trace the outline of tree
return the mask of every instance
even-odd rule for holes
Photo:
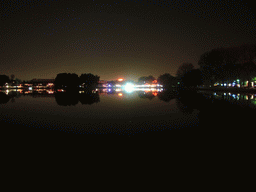
[[[177,86],[177,79],[178,78],[174,77],[168,73],[166,73],[164,74],[159,76],[157,80],[158,83],[168,88],[175,87]]]
[[[203,54],[202,54],[198,63],[202,72],[202,76],[204,83],[205,84],[212,85],[217,81],[221,81],[232,82],[239,76],[238,73],[238,68],[243,69],[238,66],[239,65],[246,63],[255,63],[256,53],[256,44],[246,44],[236,47],[222,48],[214,49]],[[240,67],[243,67],[247,65],[244,65]]]
[[[192,69],[192,70],[186,73],[181,79],[182,86],[183,85],[187,87],[194,87],[198,86],[202,84],[202,78],[201,71],[198,69]]]
[[[57,74],[57,75],[54,82],[55,86],[55,89],[59,89],[63,88],[70,89],[78,88],[79,84],[79,79],[78,75],[74,73],[73,74],[67,73],[69,74],[65,73],[59,73],[61,74]]]
[[[256,54],[256,44],[244,44],[239,47],[239,51],[237,52],[241,53],[239,55],[240,63],[244,63],[255,62]]]
[[[213,86],[212,85],[217,81],[217,76],[218,76],[222,69],[222,65],[225,63],[224,54],[225,56],[224,49],[222,48],[217,48],[219,49],[214,49],[203,54],[202,54],[198,63],[199,67],[200,65],[200,69],[202,72],[202,76],[204,84]]]
[[[86,88],[88,88],[95,89],[97,85],[100,78],[99,76],[91,74],[91,73],[86,74],[85,72],[85,74],[81,74],[80,79],[79,77],[80,84],[84,86]]]
[[[138,83],[144,84],[145,83],[151,84],[154,80],[157,80],[151,75],[147,76],[140,77],[138,80]]]
[[[4,75],[0,75],[0,86],[4,86],[5,84],[10,82],[10,80],[8,76]]]
[[[254,62],[247,62],[243,64],[241,64],[240,72],[240,76],[238,77],[242,80],[240,81],[243,82],[248,81],[248,87],[251,87],[251,83],[255,77],[256,75],[256,66]]]
[[[20,79],[16,78],[15,81],[16,84],[21,84],[22,81]]]
[[[176,73],[176,76],[178,79],[184,76],[187,72],[192,70],[193,68],[194,70],[194,65],[191,63],[183,63],[178,69]]]

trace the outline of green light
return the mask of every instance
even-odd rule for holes
[[[250,102],[252,102],[252,104],[256,105],[256,101],[254,100]]]

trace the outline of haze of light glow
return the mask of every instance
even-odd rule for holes
[[[129,93],[133,92],[134,90],[134,85],[130,83],[127,83],[124,87],[125,91]]]

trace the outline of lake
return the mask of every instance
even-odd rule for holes
[[[57,135],[65,133],[65,134],[99,136],[105,135],[105,137],[112,136],[124,137],[149,136],[168,136],[180,133],[184,134],[212,133],[220,132],[225,133],[241,131],[243,127],[249,131],[252,126],[251,124],[254,120],[256,101],[256,94],[235,94],[222,92],[218,93],[210,91],[184,91],[180,92],[174,91],[144,90],[128,92],[122,90],[102,89],[86,92],[82,91],[76,92],[59,92],[55,93],[50,90],[43,90],[35,92],[22,90],[14,91],[8,91],[2,90],[0,93],[0,115],[2,130],[7,130],[12,133],[18,132],[22,134],[34,132],[38,134],[52,134]]]

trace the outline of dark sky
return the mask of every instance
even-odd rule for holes
[[[156,0],[118,0],[112,1],[104,0],[85,0],[87,1],[65,0],[0,0],[0,7],[1,18],[0,23],[0,74],[5,74],[9,76],[13,74],[18,78],[24,80],[30,80],[34,78],[55,78],[57,74],[65,72],[78,74],[85,73],[92,73],[100,76],[100,80],[110,80],[121,78],[138,81],[138,77],[152,75],[157,78],[160,74],[169,73],[174,76],[178,67],[185,62],[191,62],[197,67],[197,63],[201,54],[214,48],[236,46],[245,43],[255,43],[255,8],[247,2],[239,0],[219,1],[193,0],[170,0],[166,1]]]

